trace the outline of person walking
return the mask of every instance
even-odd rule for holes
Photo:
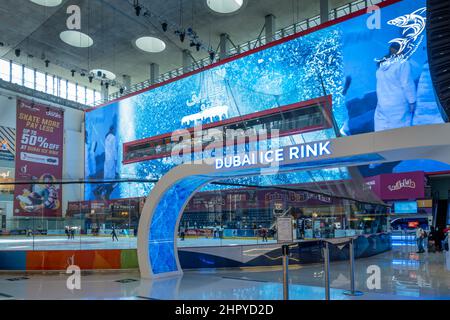
[[[115,238],[117,242],[118,240],[118,238],[116,232],[115,227],[113,226],[111,234],[112,235],[112,239],[113,243]]]
[[[443,240],[444,242],[445,237],[444,228],[440,227],[437,227],[436,230],[436,240],[435,238],[436,244],[436,249],[438,252],[442,252],[444,249]]]
[[[444,239],[442,245],[443,250],[448,251],[449,251],[449,239],[450,229],[450,225],[447,225],[445,229],[443,230],[444,234]]]
[[[180,235],[181,241],[184,241],[185,239],[185,230],[184,226],[181,226],[180,231]]]
[[[438,234],[436,229],[432,226],[430,228],[430,232],[428,238],[428,252],[431,252],[435,253],[438,249],[439,248],[438,243]]]
[[[423,244],[424,246],[425,233],[423,229],[419,226],[417,226],[416,229],[416,240],[418,248],[418,249],[417,253],[423,253],[425,252],[424,248]]]
[[[70,238],[73,239],[74,239],[75,233],[75,227],[72,227],[70,230]]]
[[[69,228],[67,225],[65,228],[65,233],[67,237],[67,240],[71,239],[70,238]]]
[[[268,242],[267,234],[268,232],[266,228],[262,228],[260,225],[261,229],[261,232],[262,242]]]

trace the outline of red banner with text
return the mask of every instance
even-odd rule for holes
[[[51,183],[62,178],[63,147],[64,131],[64,117],[63,110],[20,99],[17,102],[16,138],[16,152],[15,175],[16,181],[30,181],[30,183],[16,185],[14,195],[14,216],[37,216],[52,217],[61,216],[61,206],[62,190],[61,185]]]

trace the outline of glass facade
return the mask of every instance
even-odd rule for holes
[[[389,231],[388,220],[390,209],[386,206],[351,200],[341,197],[334,197],[322,192],[300,190],[289,186],[279,186],[272,188],[248,188],[229,186],[229,189],[196,193],[189,201],[180,220],[178,234],[178,247],[220,246],[277,243],[278,237],[277,222],[278,218],[291,218],[292,226],[292,241],[300,241],[327,238],[333,238],[384,233]],[[77,250],[100,249],[136,249],[139,220],[145,201],[145,197],[119,199],[110,199],[106,196],[111,188],[133,188],[136,182],[126,182],[116,183],[98,182],[90,186],[95,189],[100,200],[86,201],[77,201],[65,196],[61,203],[63,210],[61,217],[47,217],[43,209],[28,216],[3,215],[3,226],[0,230],[0,250]],[[25,195],[23,201],[35,206],[46,200],[37,192],[46,186],[36,185],[22,185],[31,192]],[[81,195],[86,184],[77,183],[58,185],[74,198]],[[0,197],[13,197],[14,185],[3,185],[0,189]],[[118,237],[118,241],[112,241],[113,228]],[[154,182],[139,182],[147,188]],[[342,187],[347,182],[339,182]],[[13,208],[4,208],[5,212]]]
[[[58,77],[54,75],[41,72],[10,61],[0,59],[0,79],[6,81],[39,91],[83,104],[93,106],[101,100],[101,94],[95,90],[88,88]]]

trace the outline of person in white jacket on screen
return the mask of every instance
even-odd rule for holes
[[[377,85],[376,89],[378,102],[375,112],[374,119],[374,126],[375,131],[379,131],[407,126],[411,126],[416,104],[416,87],[412,76],[410,63],[397,55],[399,48],[398,43],[393,43],[390,47],[390,52],[380,63],[376,73]]]
[[[115,127],[116,126],[112,125],[109,130],[105,138],[105,149],[104,172],[104,179],[116,179],[117,154],[118,150],[117,145],[117,139],[115,135],[116,131]]]

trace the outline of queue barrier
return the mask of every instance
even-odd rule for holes
[[[347,247],[349,248],[349,263],[350,285],[350,290],[344,291],[344,294],[350,296],[360,296],[364,294],[360,291],[356,291],[355,272],[355,246],[354,242],[355,238],[345,239],[321,240],[324,269],[324,280],[325,300],[331,300],[330,275],[330,244],[335,245],[340,251]],[[283,300],[289,300],[289,260],[290,252],[289,245],[284,244],[281,248],[282,256],[283,284]]]

